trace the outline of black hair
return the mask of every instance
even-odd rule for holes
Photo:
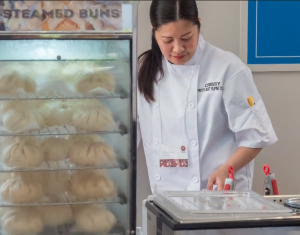
[[[157,81],[157,75],[160,71],[161,77],[163,79],[164,73],[162,63],[162,53],[157,42],[155,38],[155,32],[159,27],[163,25],[171,22],[175,22],[181,19],[190,21],[194,23],[200,30],[200,24],[198,16],[198,10],[197,5],[195,0],[153,0],[150,7],[150,20],[152,27],[152,38],[151,49],[141,54],[138,58],[138,88],[140,92],[145,98],[149,102],[154,101],[154,85]]]

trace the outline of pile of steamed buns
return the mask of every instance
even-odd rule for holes
[[[61,202],[67,199],[82,202],[113,198],[118,194],[114,184],[104,170],[71,170],[69,171],[36,171],[5,173],[0,173],[0,194],[3,201],[15,204],[23,204],[45,202]],[[115,162],[115,153],[112,147],[103,141],[99,135],[88,135],[57,136],[41,137],[28,136],[3,137],[1,141],[1,164],[8,167],[17,168],[35,168],[47,163],[66,161],[77,166],[87,167]],[[75,100],[42,100],[20,101],[1,101],[0,110],[3,128],[9,132],[18,132],[70,125],[79,130],[87,131],[107,131],[116,127],[110,110],[99,101],[95,99]],[[77,205],[4,207],[0,209],[0,219],[1,227],[6,233],[11,235],[38,234],[47,226],[56,226],[71,222],[75,222],[78,229],[84,232],[97,233],[106,233],[116,224],[116,218],[104,205]],[[76,92],[83,94],[100,87],[109,92],[114,92],[115,84],[113,76],[109,73],[93,71],[81,73],[77,66],[73,64],[55,73],[52,67],[52,77],[45,79],[60,80],[74,84]],[[38,89],[38,82],[29,75],[47,68],[47,66],[33,70],[20,64],[13,64],[0,69],[0,94],[11,95],[17,94],[19,89],[26,93],[35,94]]]

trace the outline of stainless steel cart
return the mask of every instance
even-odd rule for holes
[[[147,235],[159,234],[168,235],[176,234],[180,235],[184,234],[188,235],[193,234],[227,234],[250,234],[279,234],[300,234],[300,217],[296,209],[289,207],[283,205],[285,200],[294,196],[274,196],[264,197],[252,192],[233,192],[160,192],[156,195],[146,202],[147,214]]]

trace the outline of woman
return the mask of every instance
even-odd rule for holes
[[[150,12],[150,17],[152,28],[152,43],[151,50],[145,52],[139,58],[137,110],[138,108],[138,145],[142,138],[152,192],[156,190],[193,190],[212,189],[215,184],[218,190],[223,190],[225,180],[228,176],[228,166],[234,167],[236,190],[250,190],[252,186],[254,159],[263,148],[275,143],[277,139],[262,99],[254,83],[251,72],[247,66],[242,63],[240,59],[231,53],[220,49],[204,41],[200,31],[200,23],[196,2],[191,0],[166,1],[154,0],[151,5]]]

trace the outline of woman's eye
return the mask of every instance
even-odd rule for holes
[[[190,38],[184,39],[181,40],[186,41],[187,41],[191,39],[191,36]]]
[[[165,41],[163,42],[168,44],[172,42],[173,41]]]

